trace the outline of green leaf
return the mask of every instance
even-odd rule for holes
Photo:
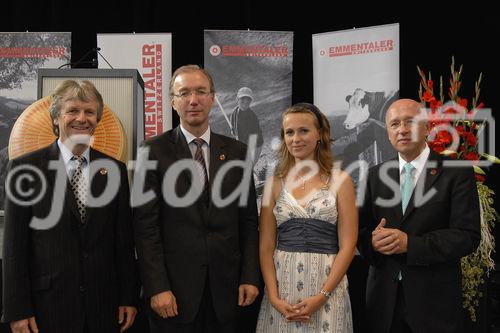
[[[500,163],[500,159],[497,157],[489,154],[483,153],[480,154],[480,155],[490,161],[490,162],[499,164]]]
[[[452,154],[457,154],[457,152],[452,150],[445,150],[440,153],[446,156],[448,156]]]
[[[475,165],[473,165],[474,171],[476,173],[483,175],[485,175],[485,172],[479,167]]]

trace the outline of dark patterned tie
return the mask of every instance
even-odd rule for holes
[[[202,183],[203,191],[203,195],[207,195],[208,191],[208,175],[204,157],[202,147],[205,142],[202,138],[196,138],[192,141],[196,144],[196,149],[194,159],[199,163],[196,163],[199,176]],[[208,200],[208,196],[204,199]]]
[[[87,196],[87,191],[88,187],[87,182],[83,174],[83,168],[86,162],[85,157],[81,156],[74,156],[70,159],[76,161],[77,165],[76,169],[74,171],[70,182],[73,193],[74,193],[78,209],[81,219],[81,223],[85,223],[86,214]]]

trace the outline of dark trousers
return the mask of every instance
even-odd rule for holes
[[[3,285],[2,280],[3,275],[2,274],[2,260],[0,257],[0,315],[3,311],[3,304],[2,300],[3,296],[3,292],[2,285]],[[0,333],[9,333],[11,332],[10,325],[9,323],[0,323]]]
[[[366,287],[369,264],[360,255],[356,255],[348,269],[347,274],[349,285],[348,290],[351,304],[353,324],[353,329],[354,333],[370,333],[371,331],[366,316]]]
[[[194,321],[190,323],[174,323],[170,320],[158,319],[158,317],[153,314],[150,318],[150,333],[168,333],[172,332],[179,333],[236,333],[236,322],[220,323],[217,318],[213,305],[208,278],[207,277],[200,307]]]
[[[412,332],[408,324],[408,315],[401,281],[399,281],[398,286],[396,303],[394,309],[393,318],[391,326],[390,333],[410,333]]]

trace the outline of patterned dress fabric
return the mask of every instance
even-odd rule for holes
[[[264,295],[258,319],[256,332],[276,333],[347,332],[353,332],[351,306],[347,288],[349,284],[345,275],[327,302],[315,312],[308,323],[288,322],[269,302],[267,293]],[[275,249],[274,260],[280,297],[293,305],[308,297],[318,294],[327,278],[337,254],[330,254],[295,252],[282,251]],[[273,210],[278,227],[283,223],[291,219],[316,219],[325,221],[333,224],[337,223],[338,214],[335,195],[327,185],[312,195],[305,205],[301,206],[293,196],[285,188],[282,183],[282,189]]]

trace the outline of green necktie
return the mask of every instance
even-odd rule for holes
[[[401,188],[402,208],[403,214],[405,213],[406,209],[413,191],[413,182],[412,171],[415,169],[411,163],[406,163],[404,166],[404,179]]]

